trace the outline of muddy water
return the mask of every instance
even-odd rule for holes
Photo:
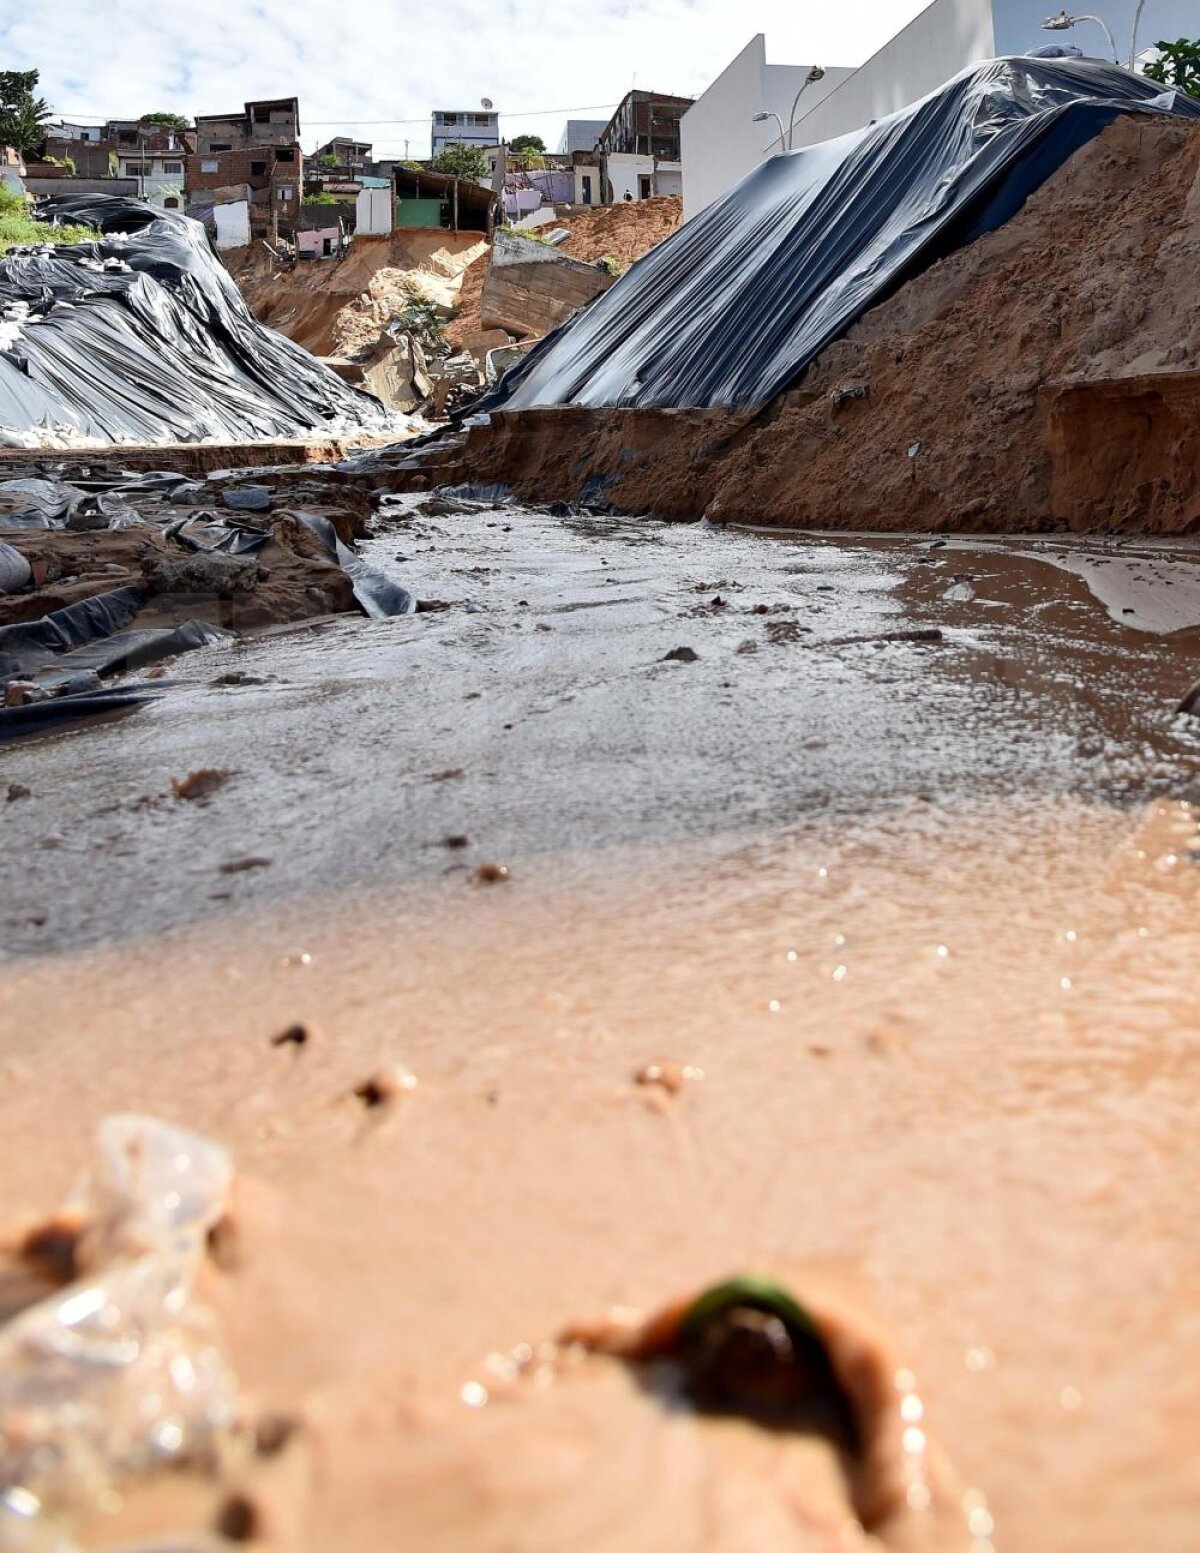
[[[1195,1249],[1200,1000],[1194,985],[1197,817],[1188,802],[1198,739],[1170,710],[1192,672],[1189,640],[1134,631],[1112,619],[1078,579],[1038,558],[989,550],[760,537],[508,513],[413,522],[375,545],[449,610],[379,627],[344,623],[186,662],[187,683],[125,725],[6,753],[5,776],[35,790],[4,813],[8,961],[0,994],[3,1199],[15,1213],[48,1207],[85,1157],[91,1123],[111,1109],[147,1109],[224,1139],[241,1169],[238,1256],[208,1286],[251,1407],[298,1412],[308,1427],[292,1452],[249,1480],[269,1536],[285,1548],[782,1549],[856,1546],[845,1465],[817,1442],[669,1408],[614,1360],[512,1380],[502,1358],[616,1306],[650,1309],[728,1273],[760,1267],[886,1340],[919,1389],[928,1440],[949,1459],[929,1511],[879,1531],[885,1547],[1175,1550],[1196,1540],[1200,1397],[1200,1258]],[[225,1487],[178,1483],[127,1496],[87,1539],[209,1524]],[[138,801],[200,764],[239,773],[206,805]],[[354,1086],[393,1064],[417,1077],[393,1106],[364,1110]],[[694,1070],[674,1096],[633,1082],[647,1062]],[[916,626],[941,628],[942,643],[837,641]],[[271,1047],[271,1033],[299,1018],[315,1032],[304,1049]],[[511,868],[506,883],[473,884],[469,870],[489,859]],[[259,684],[210,688],[233,662]],[[270,865],[223,875],[220,864],[252,853]]]

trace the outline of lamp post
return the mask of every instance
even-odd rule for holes
[[[752,122],[759,123],[774,119],[779,128],[779,139],[781,151],[786,148],[784,127],[780,116],[773,112],[764,111],[752,114]]]
[[[1137,35],[1145,0],[1138,0],[1133,19],[1131,31],[1130,51],[1128,69],[1136,70],[1137,48]]]
[[[787,140],[787,149],[793,149],[792,141],[793,137],[796,112],[801,98],[808,87],[823,78],[825,71],[823,67],[813,66],[807,73],[805,78],[800,87],[793,102],[789,122]]]
[[[1081,22],[1092,22],[1099,26],[1104,32],[1109,45],[1114,63],[1119,63],[1117,47],[1111,30],[1101,17],[1090,14],[1069,15],[1064,8],[1059,13],[1046,19],[1042,24],[1043,30],[1066,30]],[[1137,23],[1135,18],[1135,32]]]

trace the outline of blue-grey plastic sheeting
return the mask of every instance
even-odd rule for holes
[[[969,68],[925,99],[865,129],[816,146],[774,156],[635,264],[624,278],[553,333],[508,374],[474,411],[556,405],[653,407],[760,406],[797,381],[804,368],[866,311],[937,259],[1006,221],[1070,155],[1120,114],[1146,111],[1196,118],[1200,102],[1116,66],[1096,60],[1001,58]]]
[[[384,433],[395,423],[376,399],[346,384],[304,349],[257,322],[199,223],[181,215],[111,196],[64,196],[38,207],[42,219],[95,226],[102,235],[97,240],[0,258],[0,445],[86,441],[138,443],[299,437],[316,434]]]

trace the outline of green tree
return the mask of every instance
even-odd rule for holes
[[[138,123],[144,125],[156,125],[179,131],[184,131],[191,128],[190,122],[186,117],[176,113],[163,111],[141,115]]]
[[[50,109],[45,100],[34,95],[39,79],[39,72],[35,70],[26,72],[0,71],[0,144],[13,145],[20,153],[31,153],[39,148],[45,137],[45,125],[50,116]]]
[[[1180,38],[1172,42],[1159,41],[1153,46],[1159,51],[1159,57],[1145,68],[1144,74],[1148,77],[1167,85],[1173,86],[1192,96],[1200,97],[1200,41]]]
[[[446,147],[434,160],[432,165],[434,171],[480,182],[487,177],[487,161],[483,152],[478,148],[462,145],[452,145]]]
[[[509,144],[509,149],[516,155],[527,153],[545,154],[546,148],[543,139],[537,135],[525,134],[515,137]]]

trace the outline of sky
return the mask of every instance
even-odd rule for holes
[[[305,150],[339,133],[373,141],[376,156],[428,156],[431,109],[474,109],[488,96],[500,111],[503,135],[538,134],[556,150],[566,117],[605,119],[630,87],[697,96],[758,31],[766,33],[768,61],[783,64],[859,64],[924,7],[923,0],[629,0],[424,0],[160,0],[146,7],[113,5],[112,0],[23,0],[0,20],[0,58],[5,69],[39,69],[40,91],[57,114],[83,121],[169,110],[189,115],[226,112],[255,97],[298,96]]]

